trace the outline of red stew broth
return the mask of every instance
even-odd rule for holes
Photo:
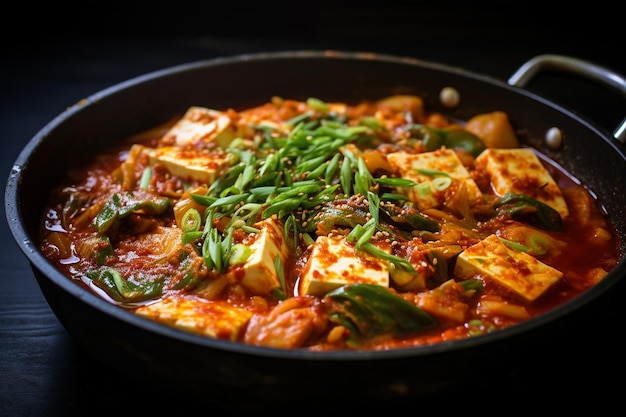
[[[385,349],[421,345],[469,337],[513,325],[546,312],[574,298],[590,288],[615,266],[619,260],[618,239],[614,230],[598,201],[580,183],[547,157],[540,155],[542,162],[562,190],[571,214],[564,220],[562,230],[546,232],[566,245],[558,254],[542,256],[540,261],[564,273],[562,279],[546,293],[533,302],[524,302],[501,286],[485,279],[482,292],[466,300],[467,308],[465,321],[455,323],[444,318],[438,318],[437,325],[427,330],[402,337],[383,335],[364,342],[358,349]],[[98,155],[88,166],[76,167],[69,172],[67,181],[51,192],[50,204],[46,207],[40,244],[44,254],[57,268],[75,282],[113,302],[105,293],[85,278],[85,271],[94,267],[93,261],[82,258],[77,252],[77,242],[95,233],[91,221],[96,213],[88,214],[92,203],[106,199],[115,191],[122,191],[118,176],[113,174],[128,156],[130,145],[137,143],[153,148],[157,146],[162,135],[174,124],[175,120],[135,136],[106,154]],[[289,347],[322,350],[356,348],[347,346],[344,337],[329,337],[336,323],[329,323],[324,309],[325,303],[316,299],[294,307],[292,318],[296,320],[300,311],[309,325],[317,319],[312,316],[319,312],[319,321],[301,341]],[[241,268],[214,298],[251,312],[259,318],[269,317],[274,309],[283,302],[267,294],[254,294],[236,282],[241,273]],[[127,256],[129,269],[143,268],[153,275],[175,273],[175,267],[167,263],[157,266],[146,265],[140,257],[128,256],[132,251],[142,250],[131,239],[126,243],[123,232],[115,243],[116,258]],[[527,318],[509,317],[505,315],[481,315],[476,312],[477,303],[490,298],[521,305],[528,314]],[[306,260],[310,253],[301,242],[300,255],[292,257],[284,267],[287,300],[292,298]],[[161,166],[155,166],[153,175],[160,178],[156,192],[162,195],[169,195],[175,203],[178,191],[185,186],[185,179],[172,176]],[[77,202],[81,207],[72,218],[72,225],[63,224],[69,200],[87,197],[89,202]],[[484,236],[499,229],[502,225],[500,220],[491,220],[478,225],[479,233]],[[415,303],[417,291],[392,290],[407,300]],[[173,216],[160,216],[158,223],[165,226],[173,226]],[[234,339],[238,342],[252,343],[244,340],[245,327]],[[268,321],[279,327],[279,316],[274,310],[275,317]],[[241,234],[234,233],[234,243],[245,239]],[[123,306],[132,310],[147,301]],[[482,193],[491,193],[478,178]],[[59,234],[50,232],[60,232],[67,240],[59,241]],[[195,293],[192,287],[184,291],[187,295]],[[206,279],[215,279],[216,274],[209,274]],[[222,335],[232,339],[232,335]]]

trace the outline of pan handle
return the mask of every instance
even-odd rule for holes
[[[568,72],[597,81],[615,89],[621,93],[626,97],[626,78],[619,74],[609,69],[587,61],[575,58],[560,55],[547,54],[537,56],[529,60],[525,63],[512,75],[508,78],[508,84],[519,87],[524,87],[537,75],[541,72],[547,70]],[[626,144],[626,116],[617,128],[613,132],[614,137],[619,141]]]

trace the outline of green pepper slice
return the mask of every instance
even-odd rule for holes
[[[412,334],[425,330],[435,325],[436,321],[433,317],[415,305],[394,294],[384,287],[373,284],[351,284],[337,288],[324,296],[335,301],[334,308],[329,315],[331,321],[344,326],[351,331],[348,340],[349,345],[358,346],[369,340],[380,336],[389,335],[395,336]]]
[[[523,194],[507,193],[495,202],[494,206],[499,214],[507,214],[516,219],[526,220],[540,228],[557,231],[562,229],[563,221],[560,215],[556,210],[544,203]]]

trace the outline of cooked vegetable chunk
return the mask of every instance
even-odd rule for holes
[[[499,111],[480,114],[469,119],[465,127],[466,129],[480,137],[487,147],[492,148],[518,148],[520,144],[518,139],[506,113]]]
[[[294,348],[301,347],[311,335],[321,333],[326,328],[327,320],[326,316],[320,313],[313,298],[307,297],[293,297],[280,302],[266,315],[259,314],[252,316],[244,336],[244,341],[250,344],[280,348]]]

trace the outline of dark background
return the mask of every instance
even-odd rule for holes
[[[149,71],[180,63],[219,56],[262,51],[296,49],[339,49],[396,54],[445,63],[504,79],[528,59],[538,54],[553,53],[583,58],[621,72],[626,72],[625,34],[623,20],[614,5],[604,0],[575,4],[571,2],[555,5],[548,1],[397,1],[280,1],[247,3],[234,1],[136,2],[116,0],[69,6],[55,2],[39,4],[23,1],[13,5],[0,28],[3,43],[0,73],[9,92],[28,84],[36,78],[69,82],[80,79],[93,87],[80,93],[92,93],[100,88]],[[581,100],[576,109],[613,129],[623,118],[623,102],[612,96],[597,96],[588,82],[566,79],[565,84],[556,85],[548,74],[529,87],[561,103],[573,96],[590,95],[588,100]],[[69,102],[57,103],[56,113],[78,97],[68,94]]]
[[[104,2],[72,4],[22,2],[3,12],[0,77],[0,135],[3,147],[0,162],[6,179],[17,155],[30,138],[67,107],[100,90],[139,75],[178,64],[228,55],[277,50],[312,49],[337,49],[395,54],[444,63],[504,80],[527,60],[542,53],[561,54],[587,59],[626,74],[625,34],[621,15],[606,2],[564,3],[556,7],[545,2],[365,2],[347,1],[259,2],[251,5],[233,1],[213,2],[195,0],[183,2]],[[187,399],[183,402],[158,391],[158,387],[138,387],[96,362],[63,329],[41,295],[27,263],[14,242],[5,222],[0,222],[0,416],[138,415],[160,412],[175,415],[230,415],[207,399]],[[565,339],[571,348],[546,346],[545,364],[526,364],[523,360],[500,381],[482,381],[438,396],[426,405],[428,410],[501,410],[498,414],[516,410],[570,410],[589,405],[600,411],[619,403],[625,368],[623,333],[625,315],[620,304],[623,285],[588,316],[584,314]],[[613,131],[626,114],[623,96],[607,89],[565,76],[556,80],[548,75],[529,87]],[[591,353],[574,368],[564,364],[562,358],[583,351]],[[393,403],[374,411],[399,412]],[[303,410],[270,410],[281,415],[281,411],[298,414]],[[407,404],[417,413],[421,404]],[[333,399],[319,399],[325,406]]]

